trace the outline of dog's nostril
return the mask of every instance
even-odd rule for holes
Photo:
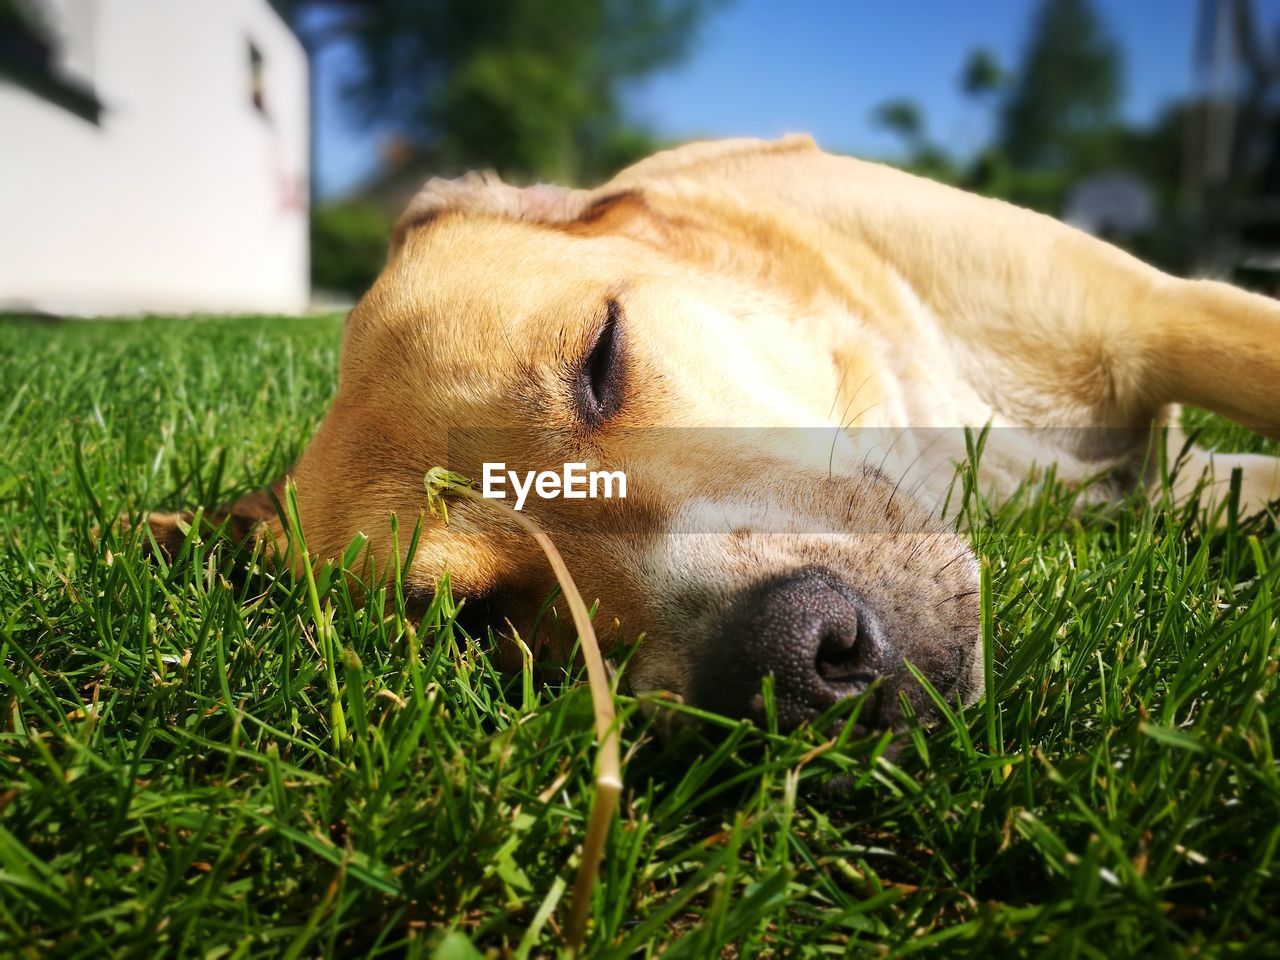
[[[816,654],[815,667],[820,677],[830,683],[870,682],[875,676],[861,656],[859,632],[856,623],[848,626],[829,626],[823,631]]]

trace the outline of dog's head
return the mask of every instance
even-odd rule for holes
[[[755,214],[710,199],[695,210],[685,198],[641,192],[516,191],[490,178],[429,185],[397,230],[387,268],[347,319],[338,390],[331,410],[293,473],[308,547],[319,556],[339,556],[357,534],[366,535],[375,564],[399,550],[411,587],[428,595],[447,572],[454,592],[486,604],[526,636],[555,580],[532,542],[499,513],[478,502],[451,502],[448,523],[429,517],[415,556],[405,558],[410,531],[427,504],[422,478],[441,464],[480,479],[481,464],[502,461],[510,471],[559,470],[568,462],[627,474],[626,498],[543,499],[531,492],[523,508],[556,542],[587,602],[598,599],[597,626],[603,636],[643,637],[626,674],[633,691],[667,691],[693,704],[737,715],[760,717],[762,679],[772,674],[779,721],[790,727],[874,686],[876,695],[862,717],[881,727],[900,720],[900,692],[921,708],[927,701],[905,664],[910,660],[948,699],[972,699],[982,686],[976,623],[976,566],[968,547],[838,429],[859,410],[883,400],[882,349],[829,293],[820,251],[793,249],[809,241],[773,228]],[[896,309],[892,279],[867,266],[863,309]],[[391,542],[391,515],[399,517],[399,543]]]

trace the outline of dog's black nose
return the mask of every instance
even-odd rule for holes
[[[694,702],[719,713],[763,720],[762,680],[772,674],[778,725],[789,729],[810,720],[840,700],[864,693],[877,678],[894,672],[900,663],[876,615],[841,577],[825,567],[810,567],[754,585],[736,600],[715,640],[696,664]],[[859,720],[874,726],[875,704],[867,704]]]

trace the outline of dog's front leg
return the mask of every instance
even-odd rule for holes
[[[1170,280],[1159,288],[1151,303],[1145,320],[1154,352],[1151,368],[1152,387],[1164,402],[1186,402],[1222,414],[1270,438],[1280,440],[1280,303],[1218,282]]]
[[[1189,403],[1212,410],[1273,439],[1280,439],[1280,303],[1219,283],[1208,281],[1169,280],[1155,297],[1146,321],[1156,352],[1156,362],[1151,365],[1153,389],[1162,400]],[[1182,500],[1201,488],[1201,501],[1211,513],[1229,493],[1233,471],[1241,472],[1239,509],[1242,515],[1257,513],[1280,499],[1280,458],[1254,454],[1228,454],[1192,447],[1175,474],[1174,495]],[[1168,451],[1172,459],[1186,446],[1181,430],[1169,430]]]

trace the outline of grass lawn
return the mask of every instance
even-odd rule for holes
[[[445,592],[415,629],[394,586],[357,607],[342,577],[321,575],[318,595],[341,646],[326,643],[303,583],[233,575],[229,552],[193,542],[171,566],[143,557],[137,537],[112,534],[98,545],[90,530],[123,512],[213,504],[275,478],[300,450],[326,406],[335,375],[340,321],[261,319],[51,325],[0,321],[0,956],[20,956],[497,955],[554,955],[591,795],[593,740],[588,690],[563,670],[502,676],[458,625]],[[1071,517],[1064,495],[1045,494],[980,522],[974,536],[991,572],[992,695],[888,759],[883,741],[772,733],[721,721],[703,741],[660,742],[624,696],[626,789],[594,902],[589,955],[677,957],[870,954],[1127,956],[1176,952],[1257,956],[1280,948],[1280,777],[1275,756],[1280,535],[1270,520],[1208,533],[1186,511],[1115,509]],[[1215,439],[1264,448],[1237,430],[1204,418]],[[821,785],[842,773],[853,785],[828,797]]]

